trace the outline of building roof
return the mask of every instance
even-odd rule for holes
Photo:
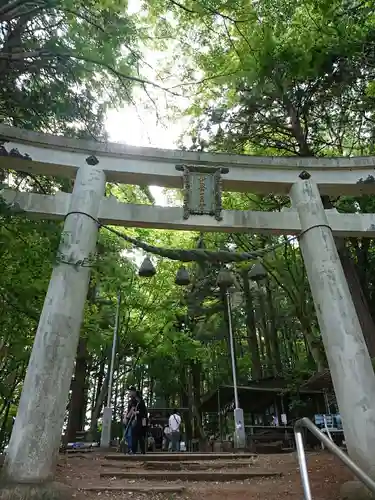
[[[333,389],[333,384],[329,368],[324,370],[324,371],[316,373],[305,382],[300,388],[306,390],[306,389],[317,390],[323,391],[325,389],[329,390]]]
[[[246,386],[238,386],[238,395],[242,409],[246,411],[254,411],[258,408],[266,407],[274,402],[276,396],[288,393],[292,391],[285,380],[280,378],[270,378],[256,382],[252,381]],[[202,397],[202,404],[201,409],[205,412],[217,412],[220,404],[221,411],[233,402],[234,394],[234,387],[231,385],[222,385],[214,390],[209,392]],[[300,387],[299,393],[306,396],[311,395],[322,394],[322,390]]]

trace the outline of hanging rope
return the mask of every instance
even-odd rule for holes
[[[187,262],[203,262],[220,263],[243,262],[259,259],[268,253],[272,252],[278,248],[284,246],[285,242],[274,245],[261,251],[247,252],[240,253],[222,250],[216,251],[212,251],[202,248],[188,249],[171,249],[153,246],[131,237],[109,226],[101,224],[99,220],[87,213],[78,211],[71,211],[66,214],[64,221],[70,214],[79,214],[87,216],[91,219],[100,227],[105,229],[135,246],[135,247],[140,248],[146,252],[176,261]],[[298,236],[289,238],[289,242],[298,238]]]

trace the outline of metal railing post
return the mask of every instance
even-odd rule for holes
[[[312,497],[310,485],[308,473],[307,462],[304,447],[303,436],[302,431],[302,427],[295,428],[295,435],[297,454],[300,471],[302,485],[304,493],[305,500],[312,500]]]
[[[296,442],[297,453],[299,469],[300,470],[303,492],[305,500],[312,500],[310,484],[309,476],[309,472],[307,469],[307,463],[304,444],[303,443],[302,427],[294,427],[294,435]]]
[[[350,459],[348,455],[344,452],[332,441],[317,428],[309,418],[305,417],[296,422],[294,428],[295,439],[302,484],[304,492],[304,496],[305,500],[312,500],[311,492],[306,459],[303,440],[302,430],[305,426],[327,449],[341,460],[351,471],[371,492],[375,494],[375,482],[361,469]]]

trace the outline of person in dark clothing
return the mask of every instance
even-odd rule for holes
[[[132,453],[136,454],[138,450],[138,443],[142,454],[145,454],[146,450],[146,443],[147,421],[147,409],[144,401],[141,394],[133,387],[131,387],[130,392],[131,400],[129,404],[128,411],[129,411],[133,408],[134,414],[135,412],[135,417],[132,423]]]
[[[127,442],[127,453],[130,454],[132,453],[132,434],[133,434],[132,430],[132,426],[135,415],[136,402],[130,399],[129,401],[128,408],[126,411],[123,422],[124,428],[124,435],[123,439],[124,443]]]

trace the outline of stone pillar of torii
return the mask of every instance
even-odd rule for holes
[[[9,203],[14,199],[27,214],[65,219],[59,250],[59,257],[53,271],[40,318],[2,475],[11,483],[48,483],[54,476],[66,406],[90,276],[90,267],[67,265],[73,262],[89,262],[95,252],[98,230],[97,220],[125,225],[203,230],[257,232],[300,234],[299,239],[342,420],[349,455],[361,467],[375,479],[375,377],[371,361],[332,234],[371,237],[375,234],[375,214],[349,216],[324,210],[320,194],[375,193],[373,178],[375,159],[310,159],[262,158],[176,151],[167,151],[94,143],[44,135],[0,126],[6,152],[0,159],[0,167],[53,175],[75,177],[73,193],[51,196],[4,191],[3,196]],[[136,184],[156,184],[175,187],[183,187],[183,177],[179,171],[185,165],[194,165],[194,175],[205,176],[205,168],[210,167],[208,175],[214,175],[216,180],[205,184],[218,187],[217,168],[229,169],[222,180],[223,189],[234,191],[289,193],[293,208],[283,213],[273,213],[221,211],[221,207],[213,206],[207,190],[192,198],[203,205],[200,213],[196,206],[188,215],[186,208],[150,207],[123,204],[104,197],[106,180]],[[184,189],[190,189],[197,184],[194,179]],[[221,202],[216,191],[216,202]]]

